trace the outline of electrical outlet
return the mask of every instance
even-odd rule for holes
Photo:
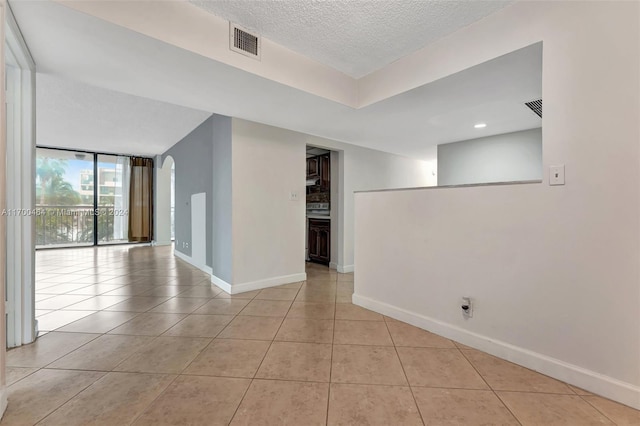
[[[188,250],[189,246],[189,242],[186,242],[186,247]]]
[[[473,317],[473,303],[470,297],[462,297],[461,302],[461,306],[462,312],[464,317],[470,318]]]
[[[298,196],[298,192],[296,191],[291,191],[289,195],[289,200],[294,201],[298,201],[299,197]]]

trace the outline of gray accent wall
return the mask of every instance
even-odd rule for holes
[[[232,283],[232,118],[215,114],[212,118],[213,128],[213,184],[211,237],[213,242],[212,265],[213,274],[228,283]]]
[[[447,144],[438,145],[437,150],[438,186],[536,180],[542,180],[542,128],[527,130],[497,135]]]

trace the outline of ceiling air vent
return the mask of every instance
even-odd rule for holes
[[[538,99],[540,100],[529,101],[531,102],[526,102],[525,105],[541,118],[542,118],[542,99]]]
[[[230,23],[230,49],[241,54],[260,60],[260,37],[235,24]]]

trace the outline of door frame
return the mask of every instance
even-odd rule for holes
[[[9,5],[5,2],[5,36],[3,46],[5,50],[3,58],[9,61],[2,67],[6,75],[6,106],[5,118],[11,119],[6,124],[6,148],[7,170],[6,178],[13,184],[6,186],[6,208],[12,211],[20,211],[20,214],[7,215],[6,220],[6,322],[6,347],[13,347],[33,342],[37,336],[37,322],[35,318],[35,217],[32,213],[35,205],[34,177],[35,157],[35,86],[36,82],[34,62]]]

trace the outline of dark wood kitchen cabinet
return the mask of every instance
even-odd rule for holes
[[[316,157],[307,158],[307,179],[312,178],[318,177],[320,172],[320,157],[316,156]]]
[[[330,220],[316,219],[309,219],[308,238],[309,261],[328,265],[330,261]]]
[[[328,191],[330,183],[330,157],[328,153],[324,155],[308,158],[307,159],[307,179],[317,179],[317,184],[315,185],[320,187],[321,191]]]
[[[324,191],[329,191],[330,179],[330,159],[329,154],[327,154],[319,157],[320,163],[319,162],[320,174],[319,172],[320,178],[320,185]]]

